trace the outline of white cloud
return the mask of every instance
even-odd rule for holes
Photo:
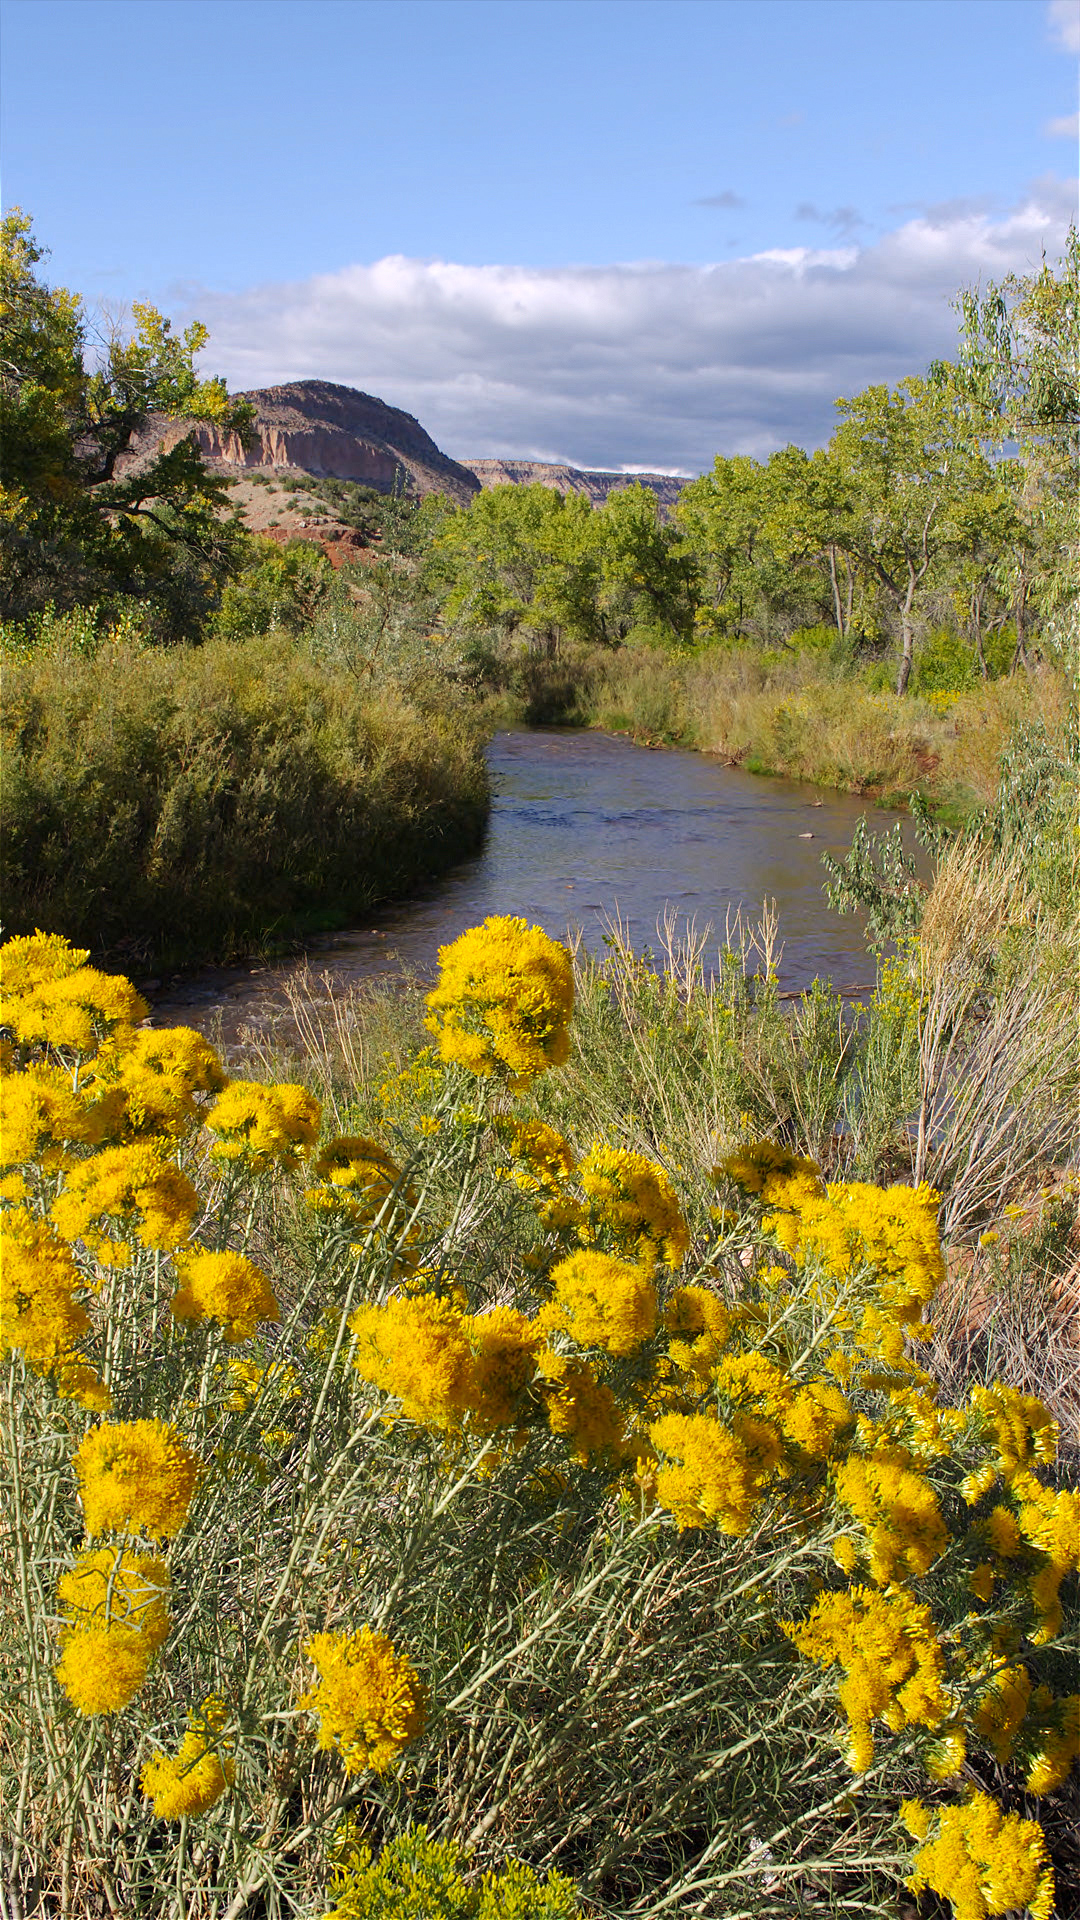
[[[708,267],[652,262],[588,267],[473,266],[393,256],[295,284],[258,287],[239,294],[191,293],[191,307],[212,329],[207,363],[241,389],[314,376],[355,385],[415,414],[441,447],[455,456],[551,459],[592,467],[698,471],[719,451],[764,454],[790,440],[809,446],[826,440],[834,424],[833,400],[875,381],[893,382],[955,348],[956,322],[948,302],[959,288],[1028,269],[1059,252],[1075,202],[1070,186],[1047,177],[1009,212],[977,206],[926,209],[871,244],[774,250]]]
[[[1080,111],[1072,114],[1053,119],[1046,123],[1043,130],[1048,137],[1060,137],[1076,139],[1080,133]]]
[[[1051,34],[1066,52],[1080,53],[1080,0],[1048,0],[1047,17]]]

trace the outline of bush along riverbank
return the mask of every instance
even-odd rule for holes
[[[1077,1505],[1075,1466],[1075,1326],[1066,1298],[1075,1251],[1075,887],[1065,886],[1053,814],[1003,807],[979,837],[945,848],[930,895],[854,1028],[822,986],[784,1018],[766,944],[729,950],[713,983],[688,951],[661,977],[625,947],[577,959],[521,919],[491,920],[448,946],[429,1000],[358,991],[290,1062],[233,1080],[201,1035],[138,1030],[145,1004],[57,937],[16,940],[2,949],[4,1487],[13,1569],[0,1594],[12,1800],[0,1863],[7,1906],[181,1920],[208,1913],[545,1920],[776,1920],[826,1910],[898,1920],[915,1899],[956,1920],[1076,1911]]]
[[[71,615],[5,657],[3,838],[5,932],[64,931],[101,956],[149,971],[166,964],[224,958],[352,920],[375,902],[406,892],[476,849],[482,838],[489,804],[482,736],[475,717],[446,684],[354,671],[351,662],[320,657],[286,633],[168,648],[143,644],[137,629],[102,632]]]

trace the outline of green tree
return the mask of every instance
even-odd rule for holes
[[[1074,632],[1080,586],[1080,542],[1075,505],[1080,474],[1080,238],[1074,225],[1056,267],[1044,261],[1039,271],[962,294],[958,303],[963,331],[956,377],[987,444],[998,456],[1009,450],[1015,454],[1014,470],[1007,477],[1021,534],[999,570],[999,583],[1010,599],[1017,629],[1017,658],[1024,657],[1025,631],[1032,610]]]
[[[435,562],[445,588],[447,617],[467,630],[519,636],[533,647],[556,653],[562,639],[599,640],[605,638],[599,609],[600,565],[591,504],[585,495],[560,493],[537,483],[529,487],[504,486],[480,492],[465,510],[450,515],[434,541]]]
[[[148,304],[135,304],[130,337],[113,328],[93,369],[87,365],[87,322],[79,297],[65,288],[48,288],[37,272],[45,253],[34,237],[29,217],[16,207],[0,226],[0,430],[4,452],[0,501],[0,615],[18,619],[51,602],[62,607],[119,594],[156,603],[164,632],[189,631],[214,600],[243,543],[237,521],[229,514],[226,483],[206,470],[193,432],[166,450],[161,444],[118,477],[117,462],[135,434],[156,417],[203,419],[243,433],[250,423],[250,407],[230,401],[223,380],[200,378],[193,365],[209,336],[199,323],[176,335],[170,322]]]
[[[956,542],[956,529],[949,512],[955,501],[986,483],[986,465],[975,439],[970,415],[949,380],[907,378],[892,392],[886,385],[872,385],[853,398],[836,402],[842,418],[828,450],[847,488],[835,519],[834,544],[876,581],[897,621],[900,645],[896,692],[906,691],[912,668],[917,619],[922,599],[934,583],[936,565]]]
[[[594,515],[592,530],[600,562],[599,617],[605,640],[623,638],[636,627],[649,628],[682,643],[692,638],[697,600],[697,563],[692,549],[675,523],[663,520],[656,492],[640,483],[614,489]]]

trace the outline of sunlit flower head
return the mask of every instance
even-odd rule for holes
[[[973,1790],[963,1805],[938,1807],[929,1812],[918,1803],[906,1803],[905,1823],[922,1839],[907,1886],[917,1894],[928,1889],[950,1901],[956,1920],[984,1920],[1016,1910],[1026,1910],[1033,1920],[1050,1920],[1055,1910],[1055,1880],[1041,1826],[1014,1813],[1006,1813],[992,1797]]]
[[[182,1244],[200,1207],[199,1196],[189,1180],[154,1141],[143,1141],[107,1148],[68,1170],[63,1189],[52,1205],[51,1217],[59,1233],[70,1242],[82,1240],[108,1264],[116,1244],[132,1234],[145,1248],[167,1250]]]
[[[357,1220],[377,1219],[402,1178],[401,1170],[389,1154],[377,1141],[361,1136],[339,1136],[322,1148],[311,1164],[320,1184],[308,1190],[305,1197],[309,1205],[327,1213],[341,1213]]]
[[[153,1538],[172,1538],[184,1524],[198,1477],[199,1463],[172,1425],[156,1418],[100,1424],[88,1433],[73,1457],[87,1532],[91,1537],[113,1530],[144,1531]]]
[[[514,1088],[524,1087],[541,1071],[564,1064],[569,1050],[568,1026],[573,1006],[573,973],[569,952],[537,926],[529,927],[524,919],[494,916],[439,950],[440,979],[426,1001],[432,1013],[426,1024],[437,1040],[441,1058],[457,1062],[478,1075],[503,1074]]]
[[[650,1263],[634,1264],[596,1250],[583,1250],[558,1263],[551,1272],[553,1298],[541,1311],[537,1323],[544,1331],[563,1330],[580,1346],[601,1347],[616,1356],[626,1356],[634,1352],[655,1333],[657,1322],[657,1297]]]
[[[69,1249],[48,1224],[22,1207],[13,1207],[0,1214],[0,1353],[17,1348],[35,1369],[49,1369],[66,1356],[90,1326],[89,1316],[75,1296],[81,1281]]]
[[[133,1028],[150,1013],[148,1005],[127,980],[87,966],[45,983],[12,1000],[5,1008],[5,1020],[23,1043],[43,1042],[63,1052],[91,1053],[107,1035]]]
[[[130,1134],[181,1137],[199,1123],[206,1109],[199,1097],[221,1093],[228,1080],[218,1055],[202,1035],[190,1028],[178,1027],[159,1030],[139,1030],[118,1056],[115,1088],[123,1101],[126,1131]]]
[[[318,1715],[318,1746],[338,1752],[347,1774],[385,1770],[422,1730],[426,1716],[423,1686],[406,1656],[397,1652],[388,1636],[365,1627],[355,1634],[320,1633],[303,1648],[320,1676],[318,1684],[300,1698],[299,1706]]]
[[[227,1341],[238,1342],[251,1338],[260,1322],[280,1320],[280,1308],[266,1276],[244,1255],[226,1251],[216,1252],[196,1249],[176,1255],[176,1265],[181,1284],[171,1303],[172,1316],[179,1320],[213,1319],[221,1323]]]
[[[189,1716],[189,1724],[174,1757],[156,1749],[141,1770],[140,1783],[144,1796],[152,1801],[155,1818],[166,1820],[201,1817],[221,1799],[235,1778],[235,1767],[228,1750],[231,1743],[222,1737],[228,1714],[219,1696],[211,1696],[197,1713]]]
[[[276,1164],[288,1169],[297,1166],[317,1141],[321,1117],[321,1103],[302,1086],[291,1083],[269,1085],[237,1080],[230,1082],[206,1115],[206,1124],[218,1137],[210,1152],[220,1162],[241,1161],[255,1174]]]
[[[673,1268],[681,1264],[689,1245],[689,1233],[673,1186],[661,1166],[629,1150],[598,1143],[593,1145],[581,1164],[579,1178],[588,1200],[593,1231],[610,1237],[618,1249],[651,1253]]]

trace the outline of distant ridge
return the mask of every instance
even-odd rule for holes
[[[316,476],[358,481],[386,494],[403,483],[420,495],[439,491],[463,505],[479,490],[472,471],[445,455],[413,416],[355,388],[312,378],[250,391],[240,396],[253,404],[255,415],[252,442],[247,446],[235,435],[203,422],[153,417],[123,457],[121,470],[131,471],[163,445],[167,448],[193,432],[209,467],[237,477],[247,471],[299,470]]]
[[[654,490],[663,507],[670,509],[675,503],[686,480],[677,476],[648,473],[621,473],[598,470],[584,470],[556,463],[499,459],[470,459],[460,463],[477,477],[482,488],[487,489],[507,484],[520,485],[543,484],[564,493],[584,493],[596,504],[602,504],[613,490],[630,485],[639,484]]]

